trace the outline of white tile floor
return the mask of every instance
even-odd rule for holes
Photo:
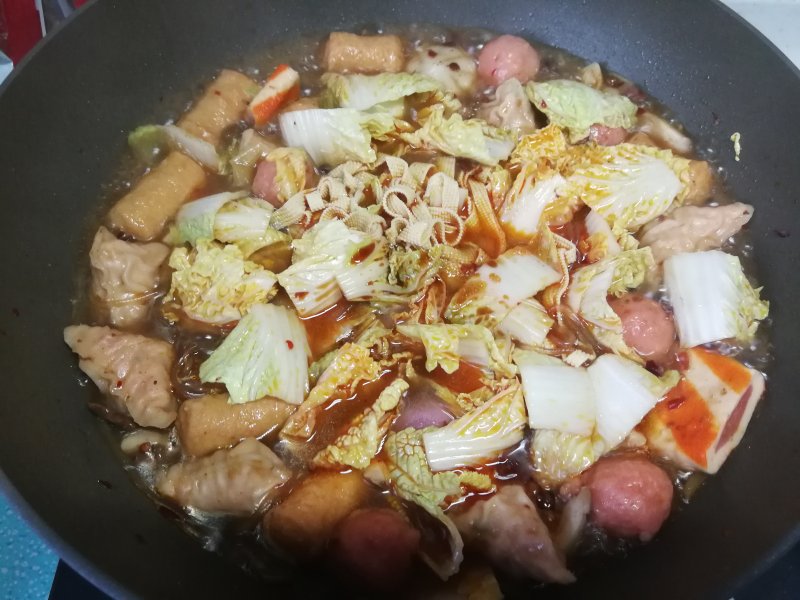
[[[800,0],[751,0],[747,1],[731,0],[721,0],[747,20],[768,38],[797,65],[800,66]]]

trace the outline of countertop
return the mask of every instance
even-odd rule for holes
[[[38,536],[32,532],[0,494],[0,585],[0,596],[3,600],[34,599],[48,598],[58,562],[58,558]],[[787,0],[771,1],[753,0],[746,2],[722,0],[763,33],[797,65],[800,65],[800,0]],[[787,590],[773,589],[774,595],[767,594],[772,598],[779,597],[789,598],[792,593]],[[87,597],[75,587],[71,587],[74,593],[62,594],[62,597]],[[796,586],[799,578],[795,569],[792,580]],[[796,558],[800,554],[796,551],[791,554]]]

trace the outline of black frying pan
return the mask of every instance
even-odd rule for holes
[[[219,67],[238,65],[242,57],[298,32],[320,33],[378,22],[426,22],[481,27],[530,36],[600,62],[636,81],[669,105],[703,147],[711,147],[737,197],[758,207],[751,225],[761,280],[772,303],[774,360],[766,396],[741,445],[718,475],[703,486],[691,504],[675,513],[654,542],[624,559],[614,559],[583,574],[575,586],[540,591],[558,597],[727,598],[800,537],[800,388],[798,376],[800,321],[797,317],[800,173],[796,150],[800,137],[800,78],[797,70],[764,39],[717,2],[699,0],[579,2],[535,1],[325,0],[318,1],[104,0],[92,4],[35,52],[0,91],[0,369],[4,391],[0,407],[0,482],[29,521],[76,570],[114,596],[213,598],[286,595],[284,588],[259,582],[201,547],[156,511],[152,503],[131,482],[111,448],[110,434],[84,407],[90,390],[79,388],[76,364],[61,338],[62,328],[71,321],[76,268],[85,260],[87,216],[126,150],[125,134],[138,124],[162,121],[176,112],[171,98],[188,102]],[[308,594],[326,588],[308,572],[295,586]],[[730,134],[742,132],[742,162],[734,162]]]

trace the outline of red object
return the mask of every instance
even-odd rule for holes
[[[16,65],[42,37],[41,25],[39,15],[36,9],[34,0],[0,0],[0,5],[5,21],[5,26],[7,30],[7,39],[5,45],[5,52]]]

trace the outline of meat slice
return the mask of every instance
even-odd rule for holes
[[[601,459],[580,477],[583,485],[589,489],[591,494],[591,520],[598,526],[614,536],[636,538],[645,541],[650,540],[660,528],[670,512],[673,492],[672,483],[665,472],[644,457],[619,455]]]
[[[203,456],[222,448],[232,445],[247,437],[260,437],[268,434],[278,428],[294,410],[293,406],[273,398],[265,398],[240,404],[229,404],[227,395],[209,395],[201,398],[183,401],[178,412],[176,425],[182,448],[188,455]]]
[[[177,403],[171,391],[170,370],[174,357],[172,346],[166,342],[135,334],[122,332],[108,327],[93,327],[85,325],[74,325],[66,328],[64,332],[65,343],[79,356],[79,366],[93,381],[102,392],[108,395],[119,412],[130,415],[137,424],[146,427],[166,428],[172,424],[176,417]]]
[[[637,294],[632,293],[610,300],[609,304],[622,321],[623,327],[623,338],[626,344],[632,348],[643,358],[657,362],[663,361],[669,356],[676,338],[675,326],[672,319],[658,302]]]
[[[645,226],[640,237],[641,244],[651,248],[655,262],[659,264],[672,255],[687,252],[705,251],[719,248],[732,236],[739,232],[749,221],[753,213],[753,207],[739,202],[721,206],[683,206]]]
[[[525,40],[519,37],[510,35],[502,35],[487,43],[480,53],[478,59],[478,73],[486,82],[496,86],[511,78],[515,78],[524,84],[535,77],[539,70],[540,60],[538,52]]]
[[[402,583],[410,568],[420,543],[420,532],[395,510],[384,508],[357,509],[346,517],[338,528],[331,550],[334,562],[356,581],[361,584],[377,590],[389,590]]]
[[[143,241],[153,240],[161,234],[167,222],[174,217],[181,205],[193,198],[206,182],[206,175],[202,167],[188,157],[178,152],[171,152],[162,161],[139,180],[134,187],[113,206],[108,214],[108,222],[112,229],[120,231],[136,240]]]
[[[479,500],[464,512],[452,516],[466,543],[480,547],[496,566],[517,575],[536,579],[544,582],[569,583],[575,581],[574,575],[566,568],[563,557],[556,550],[548,529],[540,517],[535,506],[521,485],[504,485],[496,494],[485,500]]]
[[[111,325],[123,328],[133,326],[145,319],[148,313],[153,295],[159,285],[159,269],[170,252],[169,247],[158,242],[141,244],[120,240],[107,229],[101,226],[96,234],[89,254],[92,273],[92,289],[94,294],[106,307]]]
[[[367,73],[398,72],[402,71],[405,61],[403,43],[402,39],[395,35],[362,36],[345,32],[332,32],[324,48],[323,65],[326,71],[342,73]]]
[[[319,471],[311,474],[299,483],[283,501],[265,515],[262,526],[267,537],[279,547],[300,559],[309,559],[319,555],[328,543],[337,527],[348,515],[363,504],[367,498],[369,489],[360,472],[341,473],[329,471]]]
[[[238,71],[224,69],[220,73],[190,110],[178,121],[177,125],[192,135],[202,139],[214,145],[218,144],[224,130],[238,122],[243,117],[249,103],[260,89],[256,82]]]
[[[248,438],[232,449],[220,450],[208,457],[188,460],[170,467],[157,483],[156,490],[161,494],[176,501],[183,506],[211,512],[218,512],[239,515],[248,515],[253,513],[276,487],[290,478],[291,472],[271,450],[254,438]]]

